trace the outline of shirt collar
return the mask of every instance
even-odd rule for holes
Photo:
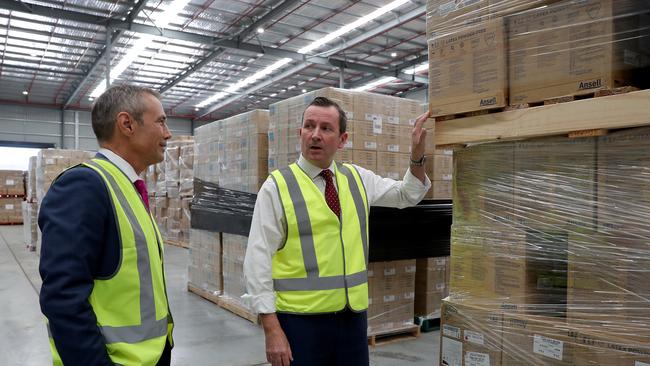
[[[297,162],[298,166],[313,180],[318,176],[323,169],[314,165],[305,158],[301,154]],[[328,169],[331,171],[333,176],[335,175],[335,167],[334,169],[335,162],[333,161]]]
[[[125,160],[122,157],[110,150],[105,148],[101,148],[97,151],[104,156],[112,163],[118,167],[129,179],[132,183],[141,178],[136,174],[136,173],[133,167]]]

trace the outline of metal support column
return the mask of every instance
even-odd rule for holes
[[[343,66],[339,67],[339,88],[344,89],[345,87],[345,83],[344,76],[345,76],[344,72],[344,68],[342,67]]]
[[[106,32],[106,51],[105,56],[106,68],[105,72],[106,82],[106,88],[107,90],[110,86],[110,69],[111,71],[110,64],[111,50],[112,46],[111,39],[112,29],[109,27],[107,27]]]
[[[64,145],[65,139],[65,111],[62,107],[60,110],[60,141],[59,145],[61,150],[65,148],[65,143]]]

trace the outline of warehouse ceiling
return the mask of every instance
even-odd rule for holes
[[[168,114],[203,120],[217,120],[255,108],[266,109],[270,104],[304,92],[328,86],[355,88],[379,80],[380,85],[370,90],[384,94],[397,95],[426,86],[426,70],[412,72],[427,61],[425,30],[425,0],[99,0],[0,0],[0,101],[76,109],[89,109],[93,98],[105,90],[107,73],[106,62],[110,58],[110,77],[112,84],[133,83],[161,91]]]

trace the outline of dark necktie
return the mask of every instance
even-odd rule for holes
[[[146,185],[144,181],[140,179],[139,179],[134,182],[134,184],[137,190],[142,198],[145,205],[148,211],[150,210],[147,190]]]
[[[334,186],[332,175],[331,171],[327,169],[320,171],[322,172],[318,174],[323,177],[326,183],[325,188],[325,198],[328,205],[331,210],[340,218],[340,214],[341,210],[340,205],[338,194]]]

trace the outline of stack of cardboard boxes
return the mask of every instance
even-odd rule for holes
[[[416,260],[400,260],[387,262],[374,262],[369,264],[368,271],[369,304],[368,313],[368,334],[372,335],[412,328],[414,323],[415,278],[416,274]]]
[[[440,318],[441,312],[442,300],[449,294],[449,272],[450,268],[449,257],[433,257],[417,259],[416,263],[415,294],[414,312],[415,316],[425,319],[435,319]]]
[[[189,284],[209,293],[213,295],[220,295],[223,287],[222,282],[222,258],[221,254],[222,250],[221,233],[202,230],[190,229],[190,245],[189,249],[190,261],[188,268],[188,280]]]
[[[25,200],[22,204],[23,222],[23,231],[25,244],[28,250],[35,251],[38,243],[38,225],[37,221],[38,215],[38,208],[39,206],[36,197],[36,173],[37,157],[33,156],[29,158],[28,169],[25,176]]]
[[[218,184],[220,188],[256,194],[268,175],[268,135],[269,116],[268,111],[256,110],[205,125],[196,129],[195,138],[194,177],[203,181]],[[224,233],[213,233],[204,230],[192,229],[190,240],[190,249],[193,253],[201,248],[201,238],[219,236],[219,254],[216,247],[212,247],[214,256],[219,256],[220,270],[223,285],[218,288],[222,291],[221,302],[246,308],[241,302],[241,296],[245,291],[243,272],[243,262],[248,237]],[[192,254],[190,269],[190,279],[207,277],[216,278],[211,272],[218,269],[214,266],[206,269]],[[216,257],[211,263],[217,261]]]
[[[171,243],[187,246],[189,242],[190,224],[190,215],[189,206],[193,193],[193,151],[194,139],[190,136],[175,136],[167,142],[163,162],[148,167],[143,176],[147,184],[147,188],[150,198],[150,208],[156,219],[159,228],[165,239]]]
[[[25,194],[25,185],[24,172],[16,170],[2,170],[0,173],[0,224],[19,224],[23,222],[22,205]]]
[[[300,154],[300,140],[298,131],[302,124],[303,113],[309,103],[316,97],[322,96],[336,101],[345,112],[348,120],[346,130],[348,137],[345,147],[337,152],[336,161],[353,163],[373,171],[379,175],[394,179],[402,179],[409,165],[412,131],[416,118],[423,113],[424,109],[418,101],[377,94],[332,88],[323,88],[270,105],[269,144],[269,171],[294,163]],[[425,126],[428,132],[426,170],[434,185],[425,198],[432,199],[451,199],[451,156],[448,151],[434,150],[433,135],[433,122],[428,120]]]
[[[575,139],[560,137],[481,145],[458,151],[455,162],[454,217],[452,236],[450,296],[443,304],[442,360],[451,365],[482,364],[470,360],[483,359],[488,365],[644,365],[649,361],[650,313],[647,300],[650,296],[650,287],[646,278],[650,270],[649,249],[650,233],[645,222],[650,214],[650,168],[644,150],[650,138],[650,128],[637,128],[598,137]]]
[[[643,69],[649,65],[648,29],[647,21],[650,4],[640,0],[534,0],[488,0],[468,1],[429,0],[427,4],[427,34],[429,49],[429,96],[431,116],[438,117],[528,103],[536,103],[559,97],[591,93],[598,89],[645,84]]]

